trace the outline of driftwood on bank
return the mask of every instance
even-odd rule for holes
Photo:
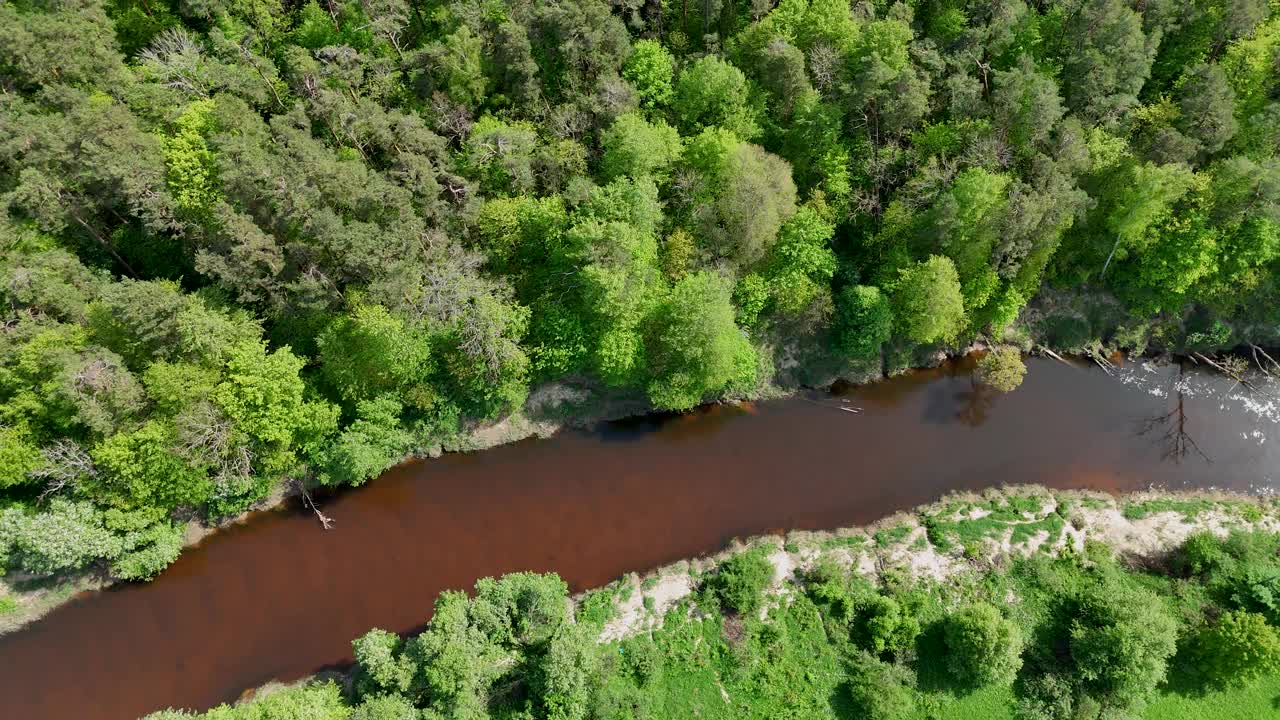
[[[857,415],[862,414],[862,408],[858,407],[846,407],[817,401],[810,398],[802,397],[800,399],[815,405]],[[841,398],[840,402],[846,404],[850,401]]]
[[[1105,372],[1110,375],[1117,366],[1095,349],[1089,349],[1086,354]]]
[[[1266,375],[1271,376],[1272,373],[1260,358],[1265,359],[1276,371],[1280,371],[1280,363],[1273,358],[1262,348],[1254,344],[1250,343],[1249,345],[1255,362],[1259,370]]]
[[[1193,352],[1192,357],[1204,362],[1220,372],[1225,376],[1234,380],[1239,384],[1251,391],[1257,391],[1256,387],[1249,379],[1244,376],[1243,371],[1239,368],[1226,366],[1210,358],[1199,352]]]
[[[295,483],[303,500],[304,506],[313,511],[325,531],[331,529],[334,523],[333,519],[327,516],[318,508],[306,487],[303,480],[297,479]]]
[[[1051,349],[1045,346],[1039,346],[1040,351],[1046,354],[1050,357],[1057,360],[1062,363],[1071,367],[1076,367]]]

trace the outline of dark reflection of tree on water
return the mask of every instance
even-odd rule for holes
[[[1141,422],[1138,434],[1143,436],[1150,435],[1156,438],[1156,442],[1163,446],[1161,458],[1180,464],[1186,456],[1192,452],[1198,455],[1208,464],[1213,462],[1197,445],[1188,430],[1185,403],[1185,387],[1182,381],[1185,373],[1185,366],[1180,362],[1178,375],[1171,381],[1170,396],[1176,396],[1176,401],[1171,409],[1164,413],[1146,419]]]
[[[956,414],[956,418],[963,424],[970,427],[978,427],[986,422],[994,405],[997,392],[988,386],[981,383],[973,382],[969,390],[957,393],[956,398],[962,404]]]
[[[951,388],[939,387],[930,391],[925,408],[924,418],[929,422],[939,424],[958,422],[969,427],[979,427],[987,421],[994,406],[998,393],[991,388],[975,381],[970,376],[970,386],[966,389],[955,391]]]

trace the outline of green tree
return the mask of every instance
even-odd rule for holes
[[[996,124],[1006,135],[1013,148],[1021,155],[1030,155],[1043,147],[1066,112],[1054,80],[1040,73],[1030,58],[1024,55],[1016,68],[995,73],[992,107]]]
[[[212,152],[204,138],[213,130],[209,117],[214,107],[214,101],[206,99],[192,102],[176,120],[174,134],[166,137],[164,143],[164,156],[167,169],[167,184],[177,204],[181,209],[198,216],[206,215],[218,198],[216,166]]]
[[[974,372],[975,379],[980,383],[1003,393],[1010,392],[1020,386],[1026,373],[1026,367],[1019,349],[1012,346],[999,346],[992,349],[979,360]]]
[[[121,540],[122,548],[120,556],[111,562],[111,574],[118,578],[131,581],[151,580],[176,560],[185,544],[185,526],[165,520],[151,523],[153,513],[140,513],[141,517],[124,524],[115,521],[117,531],[124,530]],[[112,525],[113,513],[120,514],[119,510],[110,510],[106,512],[108,525]]]
[[[484,72],[484,39],[473,32],[469,26],[463,25],[442,39],[427,44],[420,52],[424,67],[419,76],[425,81],[423,89],[429,92],[442,92],[453,102],[466,108],[478,108],[488,93],[488,79]]]
[[[1202,64],[1190,70],[1181,82],[1178,93],[1179,117],[1179,129],[1199,144],[1199,154],[1202,159],[1216,154],[1233,138],[1238,128],[1235,116],[1235,94],[1221,68],[1216,65]]]
[[[785,313],[797,314],[810,305],[816,298],[829,292],[829,285],[837,266],[836,256],[829,246],[835,226],[828,222],[811,206],[801,208],[783,224],[766,262],[772,300],[776,308]]]
[[[878,288],[873,286],[851,285],[842,290],[836,301],[836,317],[834,327],[834,339],[841,352],[854,359],[870,359],[879,357],[882,345],[890,339],[893,327],[893,314],[889,300]]]
[[[588,716],[597,679],[597,668],[599,653],[595,640],[586,628],[576,625],[563,625],[550,639],[545,653],[541,658],[532,684],[541,706],[539,716],[554,720],[581,720]]]
[[[755,145],[744,143],[730,143],[718,161],[706,175],[711,194],[706,205],[693,212],[702,219],[699,225],[700,239],[714,257],[723,259],[739,267],[749,267],[765,258],[776,240],[783,225],[795,212],[796,189],[787,162]]]
[[[1261,614],[1249,612],[1227,611],[1214,624],[1200,631],[1195,640],[1197,667],[1213,684],[1220,686],[1242,686],[1264,675],[1280,671],[1280,631],[1268,624],[1266,618]]]
[[[645,342],[651,377],[648,387],[649,398],[657,407],[676,410],[690,409],[711,395],[733,389],[749,387],[756,379],[756,354],[745,335],[735,326],[730,286],[725,280],[708,272],[699,272],[687,276],[677,283],[649,317]]]
[[[35,514],[28,514],[17,508],[8,508],[0,512],[0,559],[8,556],[8,565],[41,575],[80,569],[98,559],[116,557],[121,551],[120,539],[104,526],[102,514],[89,503],[54,497],[46,510]]]
[[[917,618],[895,598],[867,590],[853,601],[851,635],[861,648],[878,655],[888,652],[899,654],[913,646],[920,631],[920,625]]]
[[[720,601],[733,612],[743,615],[750,615],[758,611],[764,601],[764,592],[773,581],[774,567],[768,558],[767,548],[760,547],[736,555],[721,564],[710,583]]]
[[[148,507],[176,508],[182,506],[199,506],[213,490],[206,468],[192,466],[177,451],[175,430],[172,425],[154,420],[133,431],[119,433],[108,438],[93,448],[91,454],[99,472],[93,483],[96,490],[102,497],[125,508]]]
[[[298,449],[317,442],[335,429],[337,412],[328,404],[304,399],[305,385],[299,374],[305,362],[286,347],[268,353],[265,346],[259,343],[239,345],[229,351],[225,377],[213,391],[212,401],[235,423],[237,430],[246,434],[260,449],[260,472],[281,473],[296,467]]]
[[[4,426],[0,426],[0,490],[24,483],[29,480],[28,474],[40,467],[43,463],[43,458],[38,448],[33,444],[28,434],[17,428]]]
[[[385,393],[393,393],[404,401],[420,408],[428,407],[433,399],[429,380],[434,368],[430,353],[430,338],[379,305],[360,304],[346,314],[335,318],[316,339],[322,375],[338,397],[349,406]]]
[[[902,271],[891,296],[895,333],[915,343],[930,343],[950,340],[958,333],[965,320],[964,304],[959,278],[951,259],[935,255]]]
[[[377,695],[363,698],[359,705],[354,708],[348,720],[419,720],[424,714],[416,708],[411,700],[399,695]]]
[[[1093,120],[1110,120],[1137,103],[1137,96],[1149,74],[1160,36],[1149,37],[1143,32],[1142,19],[1138,12],[1120,0],[1084,0],[1075,12],[1058,14],[1066,17],[1057,48],[1067,104],[1074,111]]]
[[[944,630],[948,667],[953,677],[965,687],[978,688],[994,685],[1010,685],[1022,664],[1021,654],[1023,639],[1018,627],[1002,616],[996,608],[988,604],[982,603],[968,606],[948,616]]]
[[[403,642],[397,634],[374,628],[352,642],[353,653],[358,669],[357,686],[361,695],[380,693],[404,693],[409,690],[415,670],[409,657],[402,653]]]
[[[319,478],[326,484],[360,485],[378,475],[403,458],[413,437],[401,427],[400,420],[402,405],[394,398],[383,396],[374,399],[361,401],[357,406],[356,420],[340,432],[319,453]]]
[[[916,704],[913,690],[907,684],[908,679],[902,668],[884,662],[866,653],[859,653],[851,664],[848,689],[850,702],[860,718],[867,720],[907,720],[916,717]]]
[[[659,178],[664,176],[671,163],[678,158],[681,150],[680,138],[676,131],[660,119],[651,124],[635,113],[628,113],[618,117],[610,128],[601,135],[603,154],[601,161],[601,171],[607,180],[623,176],[637,178],[646,175],[651,175]]]
[[[1147,591],[1126,587],[1112,582],[1101,584],[1087,591],[1079,598],[1069,631],[1069,646],[1075,671],[1087,693],[1106,705],[1124,709],[1142,701],[1165,679],[1168,661],[1176,649],[1177,626],[1158,598]]]
[[[425,692],[431,707],[446,717],[455,717],[461,720],[480,720],[487,717],[487,689],[497,674],[498,650],[479,628],[469,620],[469,602],[465,594],[457,591],[445,591],[437,599],[432,619],[426,630],[411,641],[408,652],[417,666]]]
[[[632,46],[632,54],[623,67],[622,76],[635,87],[644,105],[651,108],[662,108],[671,100],[673,93],[674,59],[669,51],[660,43],[652,40],[642,39],[636,41]]]
[[[694,134],[712,125],[729,131],[745,140],[753,140],[760,131],[756,109],[750,97],[748,81],[742,71],[714,55],[707,55],[684,68],[676,81],[672,103],[673,113],[687,133]]]
[[[508,648],[539,646],[548,641],[568,620],[568,612],[565,600],[568,594],[568,587],[560,577],[552,573],[541,574],[524,572],[508,574],[498,578],[483,578],[475,584],[475,596],[469,612],[470,621],[492,642]]]

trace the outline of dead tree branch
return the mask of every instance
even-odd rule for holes
[[[324,530],[330,530],[334,524],[334,520],[326,515],[318,508],[306,487],[304,481],[300,478],[295,480],[297,488],[303,500],[304,506],[313,511],[320,522]]]

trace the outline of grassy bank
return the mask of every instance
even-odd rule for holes
[[[210,712],[210,720],[308,718],[795,718],[1076,720],[1083,717],[1222,720],[1268,717],[1280,695],[1280,615],[1267,599],[1280,574],[1280,504],[1275,500],[1204,494],[1141,494],[1118,499],[1096,494],[1016,488],[952,497],[867,527],[752,539],[714,556],[685,561],[642,576],[631,575],[565,603],[565,586],[554,576],[519,574],[478,582],[474,597],[445,593],[424,633],[408,640],[377,630],[355,641],[356,667],[340,682],[318,681],[259,695],[258,700]],[[1245,641],[1225,630],[1247,617]],[[188,716],[172,711],[155,714],[153,720]]]

